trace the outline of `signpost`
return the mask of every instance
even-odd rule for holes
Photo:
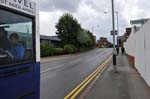
[[[115,31],[116,32],[110,31],[110,35],[113,36],[114,35],[118,35],[118,31],[116,29]]]

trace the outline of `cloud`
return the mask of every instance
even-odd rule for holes
[[[79,5],[81,0],[73,0],[75,1],[69,0],[40,0],[39,2],[40,10],[43,11],[59,11],[57,10],[62,11],[75,12],[77,9]]]
[[[147,12],[150,10],[149,5],[150,7],[150,3],[145,3],[148,1],[144,0],[126,0],[122,1],[118,0],[117,5],[119,5],[120,11],[122,15],[122,19],[123,17],[129,25],[129,21],[135,19],[148,18],[150,14]]]
[[[94,9],[100,12],[104,12],[106,10],[110,10],[110,3],[111,5],[110,0],[84,0],[84,1],[87,6],[90,6]]]
[[[110,36],[110,32],[112,29],[111,2],[110,0],[73,0],[75,1],[69,0],[41,0],[39,1],[40,11],[40,32],[41,34],[50,35],[55,35],[55,26],[58,21],[59,17],[65,12],[68,12],[72,14],[78,20],[82,27],[91,31],[92,31],[92,26],[93,28],[94,33],[97,37],[97,39],[103,36],[106,37],[108,37],[112,42],[112,37]],[[150,16],[150,14],[147,12],[150,10],[149,5],[150,7],[150,3],[146,3],[145,4],[146,0],[115,0],[115,11],[118,11],[119,13],[119,25],[120,35],[121,35],[125,32],[125,28],[130,26],[130,20],[133,19],[146,18]],[[104,14],[104,11],[107,11],[111,13]],[[115,21],[116,19],[116,13],[115,15]]]
[[[39,13],[40,23],[40,34],[45,35],[51,36],[56,35],[55,33],[56,29],[55,26],[58,21],[58,20],[63,13],[59,11],[55,12],[48,12],[50,13],[45,12],[41,12]]]
[[[74,15],[78,20],[81,23],[82,27],[91,31],[93,30],[95,36],[96,34],[98,40],[101,37],[106,37],[113,38],[110,36],[110,32],[112,28],[112,26],[111,13],[107,13],[107,14],[104,13],[106,10],[110,12],[109,8],[106,9],[105,7],[111,4],[108,0],[104,1],[105,0],[101,1],[97,0],[92,1],[94,0],[83,0],[78,9],[78,10]]]

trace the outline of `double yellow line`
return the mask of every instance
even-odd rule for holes
[[[102,64],[91,74],[83,81],[76,87],[67,95],[63,98],[65,99],[75,99],[80,92],[94,79],[100,72],[102,72],[107,63],[109,63],[111,61],[112,57],[111,55],[107,60],[102,63],[104,64]]]

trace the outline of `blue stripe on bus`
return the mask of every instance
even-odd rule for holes
[[[12,65],[12,67],[0,69],[0,99],[39,99],[40,89],[40,64],[39,62],[37,63],[33,63],[21,65],[18,65],[14,67]]]

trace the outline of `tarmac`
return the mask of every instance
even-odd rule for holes
[[[134,67],[135,66],[131,66],[128,60],[126,55],[118,55],[117,58],[117,69],[118,73],[114,73],[113,68],[112,61],[111,63],[105,71],[99,77],[93,85],[91,89],[85,97],[79,98],[82,99],[150,99],[150,88],[146,83],[143,78],[142,78],[138,72]]]

